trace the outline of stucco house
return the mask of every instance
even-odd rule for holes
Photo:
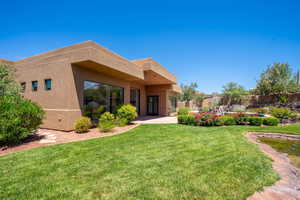
[[[139,115],[167,115],[175,111],[177,102],[176,98],[176,94],[180,92],[180,88],[177,84],[176,76],[163,67],[152,58],[143,59],[130,61],[106,49],[92,41],[86,41],[81,43],[51,51],[16,61],[4,61],[17,68],[16,76],[23,89],[23,96],[42,106],[46,114],[42,127],[45,128],[69,131],[74,129],[74,121],[78,119],[82,116],[90,109],[94,110],[101,106],[101,108],[111,112],[115,111],[120,104],[131,104],[137,107]]]

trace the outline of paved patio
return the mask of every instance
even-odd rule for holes
[[[177,123],[177,117],[163,116],[140,116],[142,117],[138,117],[135,121],[134,119],[133,123],[142,124],[173,124]]]

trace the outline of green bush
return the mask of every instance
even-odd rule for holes
[[[222,116],[219,118],[219,119],[224,122],[222,123],[227,126],[234,125],[236,125],[236,121],[235,121],[234,117],[226,115]]]
[[[137,117],[136,107],[133,106],[129,104],[128,105],[124,105],[120,107],[117,111],[117,115],[116,113],[117,118],[124,122],[129,123]]]
[[[179,124],[192,125],[196,125],[197,123],[197,119],[196,121],[195,116],[191,115],[179,115],[178,118],[178,122]]]
[[[280,120],[278,118],[274,117],[267,117],[263,118],[263,123],[264,125],[273,126],[277,126],[279,124]]]
[[[190,108],[184,107],[183,108],[179,108],[178,113],[176,114],[181,115],[188,115],[190,110],[188,109]]]
[[[238,113],[233,116],[236,122],[236,124],[241,125],[247,125],[249,122],[249,115],[248,117],[245,113],[241,112],[239,113]]]
[[[249,117],[249,121],[250,125],[257,126],[261,126],[263,123],[263,118],[261,117]]]
[[[115,127],[115,119],[114,115],[108,112],[104,112],[106,113],[102,114],[99,120],[99,122],[98,126],[100,130],[104,132],[108,132]]]
[[[223,126],[224,124],[224,120],[220,117],[214,120],[214,122],[215,126]]]
[[[93,120],[98,120],[103,113],[104,113],[106,109],[105,106],[101,105],[97,107],[95,107],[90,105],[86,105],[88,106],[85,106],[84,111],[85,109],[84,115],[88,117]]]
[[[83,117],[75,121],[75,132],[78,133],[84,133],[89,131],[89,130],[92,126],[91,119],[87,117]]]
[[[124,127],[124,126],[128,125],[128,123],[127,119],[122,119],[118,118],[115,120],[115,124],[120,127]]]
[[[31,102],[30,100],[26,100],[18,96],[14,97],[10,96],[2,96],[0,99],[0,143],[3,144],[16,143],[27,137],[29,135],[34,133],[41,124],[44,116],[44,112],[40,106]]]
[[[270,114],[273,116],[280,119],[293,119],[297,117],[297,114],[291,110],[287,108],[279,108],[273,107],[272,109],[271,107]]]

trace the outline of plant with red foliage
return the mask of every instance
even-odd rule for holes
[[[201,113],[195,116],[196,121],[197,119],[197,124],[201,126],[207,126],[222,125],[220,122],[219,117],[220,116],[212,113],[206,112],[202,112],[204,113]]]

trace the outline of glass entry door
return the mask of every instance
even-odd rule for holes
[[[159,115],[159,97],[157,96],[148,96],[147,99],[147,114],[150,115]]]

